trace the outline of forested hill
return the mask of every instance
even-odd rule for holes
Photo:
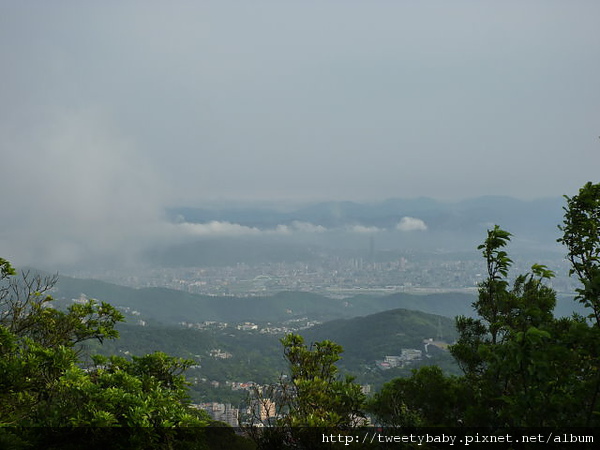
[[[356,367],[361,363],[383,358],[387,355],[395,355],[400,354],[402,348],[424,349],[424,339],[432,339],[439,343],[453,343],[458,336],[453,319],[445,317],[400,308],[374,314],[364,317],[331,321],[305,330],[301,333],[309,343],[325,340],[330,340],[339,344],[344,348],[343,361],[344,366]]]

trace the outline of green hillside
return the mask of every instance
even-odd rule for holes
[[[432,338],[450,343],[454,341],[457,336],[454,326],[454,320],[441,316],[403,309],[396,309],[367,316],[343,320],[336,320],[315,326],[300,333],[309,341],[331,340],[343,346],[345,350],[345,355],[363,359],[367,359],[376,355],[392,355],[397,353],[400,348],[422,348],[424,339]]]
[[[284,335],[263,334],[258,331],[241,331],[232,326],[201,330],[167,326],[139,326],[124,324],[119,327],[120,339],[113,341],[105,341],[103,345],[91,344],[85,349],[87,353],[139,355],[156,351],[162,351],[172,355],[193,359],[199,367],[189,371],[188,376],[192,379],[206,379],[208,382],[200,383],[192,388],[198,400],[211,400],[227,395],[227,390],[210,388],[209,381],[254,381],[260,383],[274,382],[286,369],[282,346],[278,340]],[[327,322],[300,332],[308,342],[331,340],[342,345],[344,350],[339,366],[342,371],[356,376],[358,382],[371,384],[378,386],[395,377],[409,374],[411,369],[424,365],[436,364],[451,372],[456,372],[456,367],[449,353],[431,345],[426,353],[423,339],[432,338],[452,342],[456,336],[452,320],[444,317],[402,309],[397,309],[362,317]],[[400,355],[403,348],[423,351],[423,358],[390,370],[381,370],[375,362],[389,355]],[[216,358],[210,355],[215,348],[230,355],[226,358]]]
[[[171,355],[195,360],[200,369],[192,371],[191,375],[222,381],[228,380],[245,381],[251,380],[262,383],[273,381],[285,368],[284,361],[278,336],[244,332],[231,328],[220,330],[198,330],[161,326],[142,327],[125,324],[117,327],[120,333],[120,339],[112,341],[105,341],[101,346],[97,344],[90,345],[85,349],[88,353],[140,355],[157,351],[162,351]],[[232,356],[226,359],[211,357],[210,351],[217,349]]]
[[[448,351],[429,345],[425,351],[424,339],[433,339],[437,342],[453,343],[457,336],[453,319],[421,312],[403,309],[397,309],[362,317],[328,322],[300,332],[308,342],[313,342],[328,339],[341,345],[345,349],[339,366],[357,376],[359,381],[377,384],[394,377],[409,374],[410,370],[419,366],[435,364],[450,372],[456,373],[458,368]],[[421,350],[424,356],[422,360],[409,364],[404,367],[382,372],[373,369],[374,360],[382,360],[389,355],[400,355],[403,349]]]

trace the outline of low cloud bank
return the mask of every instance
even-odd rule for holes
[[[173,224],[173,232],[176,236],[183,237],[192,237],[197,236],[208,237],[212,236],[219,237],[250,236],[287,235],[291,235],[295,233],[322,233],[328,231],[325,227],[306,222],[295,221],[288,225],[280,224],[273,228],[262,229],[257,227],[253,227],[225,221],[212,221],[204,223],[193,223],[184,221],[179,223]]]
[[[321,225],[317,225],[307,222],[295,221],[290,224],[279,224],[272,228],[259,228],[226,221],[211,221],[203,223],[193,223],[182,220],[178,223],[172,224],[174,234],[181,237],[187,237],[200,236],[205,237],[214,236],[218,237],[239,236],[254,236],[285,235],[318,233],[335,232],[339,232],[363,234],[378,233],[388,231],[384,228],[373,226],[368,226],[357,224],[333,228],[328,228]],[[408,217],[404,217],[392,231],[422,231],[427,230],[426,224],[420,219]]]
[[[396,230],[404,232],[413,231],[423,231],[427,230],[427,226],[423,220],[417,218],[405,216],[400,221],[396,226]]]

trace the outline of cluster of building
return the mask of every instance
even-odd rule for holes
[[[183,321],[178,324],[186,328],[192,328],[200,330],[215,329],[224,329],[228,327],[228,323],[224,322],[210,321],[196,322],[189,322]]]
[[[233,427],[239,426],[240,410],[227,403],[210,402],[206,403],[194,404],[192,406],[196,408],[205,410],[210,416],[214,420],[226,423]]]
[[[277,416],[276,405],[271,399],[262,399],[249,406],[242,408],[238,408],[228,403],[208,402],[207,403],[193,404],[192,406],[196,408],[205,410],[213,420],[224,422],[233,427],[236,427],[250,423],[262,426],[269,424]]]
[[[190,328],[199,330],[216,329],[224,329],[232,327],[240,331],[255,331],[264,334],[282,335],[299,331],[322,323],[314,320],[310,320],[306,317],[286,321],[279,325],[275,325],[268,323],[264,325],[260,325],[252,322],[245,322],[231,325],[226,322],[209,321],[197,322],[179,322],[180,325],[186,328]]]
[[[383,360],[379,360],[375,361],[375,366],[382,370],[387,370],[395,368],[403,368],[417,361],[421,361],[425,357],[429,357],[430,349],[435,348],[447,352],[449,344],[441,340],[436,340],[432,338],[423,339],[424,350],[409,348],[400,349],[400,355],[386,355]]]
[[[209,356],[216,359],[228,359],[232,357],[233,356],[231,353],[224,351],[220,349],[211,349],[209,352]]]
[[[398,367],[404,367],[409,364],[413,362],[421,360],[423,357],[423,351],[416,349],[401,349],[401,355],[391,355],[385,356],[383,360],[378,360],[374,363],[379,369],[383,370],[387,370]]]

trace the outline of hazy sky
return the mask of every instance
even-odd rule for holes
[[[112,231],[132,224],[131,217],[155,219],[164,205],[193,205],[221,199],[362,200],[425,196],[448,200],[492,194],[529,198],[572,194],[588,180],[598,181],[600,162],[600,3],[596,1],[326,1],[24,1],[0,0],[0,186],[4,239],[10,233],[47,230],[49,220],[58,233],[72,235],[101,222],[104,245],[121,245]],[[90,232],[81,232],[83,242]]]

